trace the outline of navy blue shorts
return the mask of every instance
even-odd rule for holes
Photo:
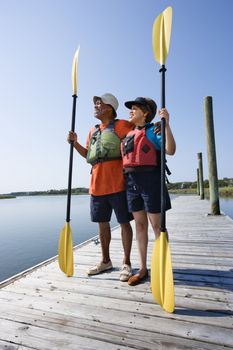
[[[125,174],[126,188],[128,207],[129,212],[134,212],[144,210],[149,213],[161,213],[161,189],[160,168],[156,168],[152,171],[136,172],[132,172]],[[170,198],[166,187],[165,202],[165,210],[170,210],[171,206]]]
[[[128,212],[127,202],[126,197],[126,192],[125,191],[112,194],[100,196],[95,196],[91,195],[90,205],[91,217],[92,222],[110,222],[112,213],[113,209],[114,210],[118,223],[122,224],[130,222],[133,218],[132,214]]]

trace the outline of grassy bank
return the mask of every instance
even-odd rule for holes
[[[14,196],[8,196],[0,195],[0,199],[8,199],[17,198]]]
[[[197,195],[197,190],[194,188],[190,188],[188,189],[173,189],[169,190],[169,193],[174,194],[188,194]],[[222,197],[233,197],[233,187],[220,187],[219,190],[219,195]],[[207,198],[209,197],[209,189],[207,188],[205,188],[204,191]]]

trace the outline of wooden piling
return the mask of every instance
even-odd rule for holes
[[[199,170],[197,167],[197,194],[199,197],[200,193],[200,187],[199,174]]]
[[[204,188],[203,171],[202,155],[201,151],[200,153],[197,153],[198,159],[199,178],[200,192],[200,198],[202,201],[205,197],[204,192]]]
[[[204,100],[205,117],[206,127],[207,149],[208,162],[209,182],[209,192],[210,196],[211,214],[214,215],[220,215],[219,198],[218,182],[216,154],[215,139],[214,129],[213,112],[212,96],[207,96]]]

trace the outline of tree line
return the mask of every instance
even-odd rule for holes
[[[169,183],[167,185],[168,189],[172,190],[173,189],[193,189],[197,188],[197,181],[191,182],[185,181],[187,182],[183,182]],[[233,178],[224,178],[218,180],[218,185],[220,188],[223,187],[233,187]],[[207,180],[204,180],[204,188],[209,188],[209,180],[205,179]]]
[[[29,196],[46,195],[66,195],[67,193],[67,189],[61,189],[59,190],[53,189],[46,191],[26,191],[16,192],[12,192],[7,195],[12,196]],[[80,187],[76,188],[73,188],[71,192],[71,193],[75,195],[82,194],[86,194],[88,193],[88,189],[84,187]]]

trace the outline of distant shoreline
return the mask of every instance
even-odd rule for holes
[[[62,195],[66,196],[66,194],[39,194],[35,195],[26,195],[10,196],[1,196],[0,194],[0,199],[13,199],[19,197],[28,197],[43,196],[51,196]],[[88,195],[88,193],[72,193],[72,197],[74,195]]]
[[[26,194],[22,195],[24,194],[13,196],[14,195],[10,196],[4,195],[5,196],[0,195],[0,199],[14,199],[18,197],[28,197],[45,196],[52,196],[61,195],[65,196],[68,194],[62,193],[64,194],[59,193],[53,194],[55,193],[51,194],[45,193],[43,194]],[[72,193],[72,197],[74,195],[87,195],[90,193]]]
[[[0,199],[13,199],[17,197],[24,196],[41,196],[62,195],[67,195],[67,190],[53,190],[49,191],[45,191],[23,192],[15,192],[11,194],[0,195]],[[180,189],[169,189],[169,193],[171,194],[182,195],[197,195],[197,189],[195,188],[190,188],[182,189],[178,188]],[[233,186],[230,186],[226,187],[219,187],[219,196],[222,197],[233,197]],[[82,188],[81,190],[79,189],[73,189],[72,191],[72,195],[85,195],[89,194],[87,188]],[[205,187],[204,191],[207,199],[209,196],[209,189]]]
[[[197,189],[193,188],[189,188],[185,189],[170,189],[169,192],[171,194],[181,194],[179,195],[186,194],[197,195]],[[219,187],[219,196],[222,197],[233,197],[233,187],[229,187],[231,186],[227,187]],[[209,197],[209,188],[204,188],[204,191],[207,198]]]
[[[27,191],[13,192],[5,194],[0,194],[0,199],[10,199],[22,196],[41,196],[60,195],[67,195],[67,189],[60,189],[62,190],[58,190],[38,191]],[[71,194],[74,195],[79,195],[88,194],[89,191],[88,188],[80,187],[82,188],[75,188],[71,190]]]

